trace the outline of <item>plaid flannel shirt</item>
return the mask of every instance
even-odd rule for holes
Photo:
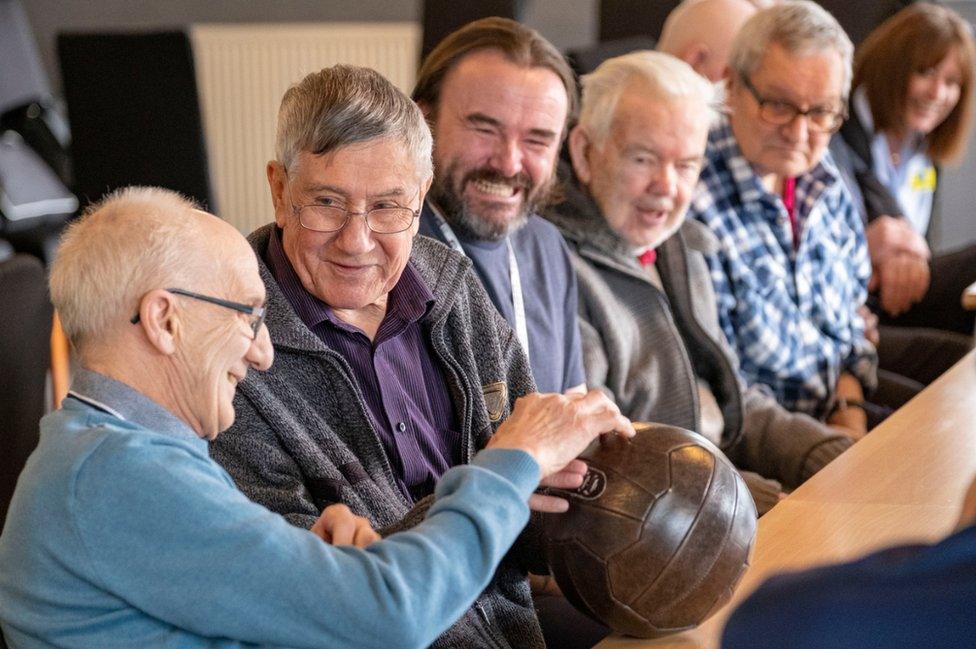
[[[785,408],[824,418],[832,407],[837,380],[843,371],[854,373],[868,392],[876,386],[877,355],[872,345],[864,339],[864,323],[857,310],[865,301],[871,268],[862,222],[828,152],[820,163],[796,179],[796,206],[801,241],[795,252],[789,216],[781,198],[767,191],[739,148],[726,118],[710,132],[705,163],[689,214],[709,227],[720,238],[720,252],[708,258],[723,330],[741,360],[740,372],[747,383],[763,385]]]

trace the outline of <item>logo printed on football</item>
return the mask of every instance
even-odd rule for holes
[[[584,500],[593,500],[600,497],[606,489],[607,483],[606,473],[589,466],[587,472],[584,477],[581,486],[572,492],[577,497]]]

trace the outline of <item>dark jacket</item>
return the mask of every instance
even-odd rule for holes
[[[275,353],[273,366],[268,372],[250,372],[235,396],[236,422],[211,445],[211,456],[227,470],[247,497],[286,517],[293,524],[309,529],[325,506],[341,502],[385,534],[412,525],[421,519],[431,499],[413,505],[394,483],[392,465],[369,418],[363,398],[346,361],[311,332],[288,303],[262,259],[273,224],[253,232],[249,239],[259,258],[259,269],[267,289],[268,326]],[[461,430],[463,462],[468,462],[510,413],[516,398],[535,389],[528,365],[514,333],[495,309],[470,267],[470,261],[431,239],[415,237],[410,261],[435,296],[435,305],[421,322],[442,367]],[[544,647],[524,571],[546,572],[546,568],[533,562],[539,555],[525,534],[472,608],[432,646],[437,647]]]
[[[778,649],[785,646],[795,649],[844,649],[852,647],[882,647],[886,649],[967,649],[973,646],[976,635],[976,618],[973,614],[973,603],[976,599],[976,527],[970,526],[933,545],[905,546],[888,549],[852,562],[774,576],[757,589],[731,616],[724,630],[721,645],[725,649]]]

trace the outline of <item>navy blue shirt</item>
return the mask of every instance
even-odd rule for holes
[[[367,411],[391,462],[397,482],[404,494],[415,500],[431,494],[438,478],[451,467],[460,462],[461,442],[454,411],[445,380],[421,321],[434,304],[434,296],[409,262],[388,297],[387,311],[372,342],[361,329],[339,320],[330,307],[306,290],[291,265],[282,247],[279,231],[275,228],[270,238],[265,260],[285,296],[303,322],[330,348],[342,355],[349,365],[356,383],[364,398]]]
[[[560,392],[585,383],[578,320],[578,300],[576,279],[564,240],[554,225],[533,214],[524,226],[509,235],[518,264],[526,315],[530,362],[537,388],[542,392]],[[495,242],[474,240],[455,233],[496,308],[511,326],[515,327],[508,249],[504,239]],[[426,201],[421,215],[420,233],[447,244],[429,205]]]
[[[871,555],[858,561],[773,577],[752,594],[732,615],[723,634],[722,649],[769,649],[787,647],[794,649],[844,649],[852,647],[875,647],[889,649],[961,649],[976,646],[976,526],[971,526],[934,545],[898,547]]]

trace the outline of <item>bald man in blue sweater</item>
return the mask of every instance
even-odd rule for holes
[[[633,429],[609,400],[595,392],[584,396],[530,395],[518,401],[513,413],[470,465],[454,467],[441,477],[426,521],[381,541],[366,521],[339,504],[325,509],[310,531],[293,526],[238,492],[230,476],[209,458],[206,443],[234,421],[233,395],[249,369],[267,370],[274,356],[263,319],[264,287],[251,246],[231,226],[166,190],[135,188],[112,195],[72,227],[64,239],[50,277],[52,299],[81,362],[62,408],[42,419],[40,442],[19,480],[0,541],[0,627],[10,647],[239,647],[257,645],[300,647],[422,647],[428,645],[471,605],[529,518],[527,500],[545,475],[578,486],[584,466],[573,458],[600,433],[615,429],[632,436]]]

